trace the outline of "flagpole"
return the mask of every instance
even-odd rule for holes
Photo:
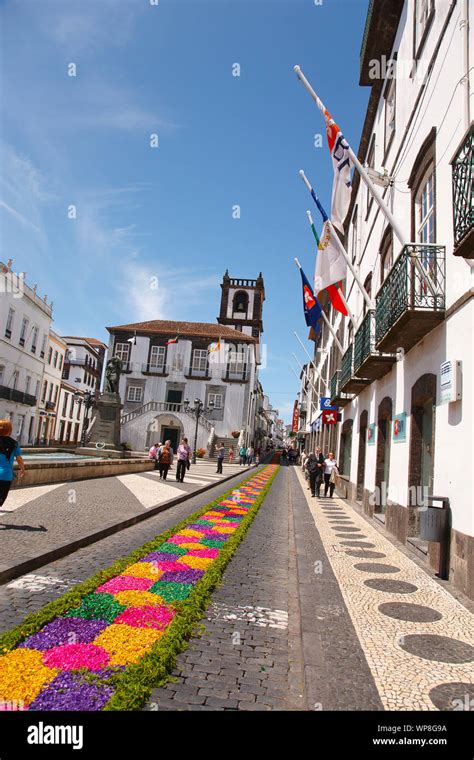
[[[308,189],[322,216],[323,222],[327,222],[333,234],[334,240],[339,251],[344,257],[352,274],[358,285],[361,291],[368,308],[372,310],[375,309],[375,305],[369,296],[360,278],[335,229],[331,221],[328,217],[306,176],[304,170],[300,169],[299,174]],[[356,330],[357,325],[354,318],[352,314],[351,319]]]
[[[291,369],[300,383],[301,380],[298,374],[294,368],[290,365]],[[303,392],[307,399],[309,399],[309,394],[307,390],[305,390],[301,385],[301,388]],[[313,401],[311,398],[310,407],[315,407],[317,410],[317,402]],[[310,408],[309,412],[311,416],[312,410]],[[314,390],[314,386],[312,386],[313,388]]]
[[[321,372],[317,369],[314,363],[314,360],[312,360],[309,353],[301,340],[295,330],[294,332],[295,336],[305,352],[314,368],[315,372],[317,373],[324,383],[326,387],[327,392],[329,392],[329,387]]]
[[[347,148],[349,156],[378,205],[394,232],[402,247],[406,247],[407,243],[400,227],[394,216],[378,190],[373,183],[368,174],[349,144],[346,139]],[[297,65],[293,67],[296,75],[312,98],[323,115],[324,116],[327,109],[319,98],[301,70],[300,66]],[[438,296],[438,291],[432,282],[428,274],[421,264],[417,253],[411,256],[417,268],[421,278],[425,280],[433,296]]]
[[[325,379],[321,373],[317,368],[313,360],[310,359],[310,363],[311,363],[313,367],[315,372],[323,382],[326,388],[326,392],[329,392],[329,386]],[[294,352],[293,355],[304,373],[305,370],[298,360]],[[315,387],[310,380],[308,375],[308,380],[312,386],[316,394],[318,394]],[[300,343],[303,347],[309,358],[309,355],[297,335],[297,337]]]
[[[346,309],[347,315],[351,320],[355,329],[356,326],[355,320],[352,314],[342,289],[342,287],[338,287],[338,295]],[[319,246],[320,239],[317,233],[311,213],[308,209],[306,214],[316,242],[317,246]],[[330,322],[326,317],[323,309],[322,314],[325,321],[331,331],[342,354],[343,350],[341,345],[337,338],[336,332],[334,331]],[[335,311],[334,306],[333,309]]]
[[[337,334],[330,322],[330,321],[321,307],[321,314],[332,335],[337,346],[342,355],[344,353],[342,346],[338,339]],[[298,258],[295,257],[296,264],[301,271],[302,268]],[[349,314],[349,309],[348,312]]]
[[[313,390],[317,397],[320,395],[312,382],[301,364],[294,353],[292,354],[300,368],[303,373],[307,378],[308,383],[310,384],[313,389]]]

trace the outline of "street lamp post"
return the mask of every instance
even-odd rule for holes
[[[86,391],[83,396],[77,390],[74,394],[74,399],[79,405],[84,404],[84,412],[83,425],[81,439],[81,446],[85,448],[86,442],[86,437],[89,424],[89,410],[92,406],[94,402],[94,395],[90,391]]]
[[[196,421],[195,428],[195,432],[193,449],[192,460],[192,464],[196,464],[196,452],[198,431],[199,419],[204,411],[212,411],[214,404],[213,402],[209,402],[209,409],[207,410],[204,409],[205,405],[200,399],[196,398],[194,401],[194,407],[191,407],[188,399],[184,399],[184,404],[185,410],[195,416]]]

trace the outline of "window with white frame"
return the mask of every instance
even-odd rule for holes
[[[415,33],[414,37],[415,51],[415,55],[420,53],[420,45],[422,42],[431,20],[432,16],[432,11],[434,11],[434,0],[415,0],[414,5],[414,21]]]
[[[27,330],[29,322],[28,318],[27,317],[23,317],[21,329],[20,334],[20,340],[19,338],[20,345],[24,346],[26,338]]]
[[[43,358],[45,354],[46,345],[47,335],[45,334],[43,334],[40,353],[41,358]]]
[[[32,332],[32,342],[31,351],[32,353],[36,353],[38,334],[39,331],[37,326],[34,326]]]
[[[32,377],[28,375],[26,378],[25,389],[25,393],[28,394],[30,393],[31,378]]]
[[[244,371],[245,361],[245,357],[243,352],[230,352],[229,357],[229,361],[228,365],[229,373],[241,373]]]
[[[54,352],[53,366],[56,368],[57,366],[58,356],[58,352],[56,349]]]
[[[48,364],[51,364],[52,360],[53,349],[50,345],[48,352],[48,358],[47,360]]]
[[[3,385],[4,381],[5,368],[4,365],[0,365],[0,385]]]
[[[393,265],[393,241],[390,232],[386,234],[385,233],[380,250],[380,285],[384,282]]]
[[[434,167],[431,165],[424,179],[421,183],[415,200],[416,214],[416,225],[417,241],[421,243],[435,243],[435,222],[436,218],[435,209],[434,184]]]
[[[209,393],[208,396],[208,405],[213,407],[215,409],[222,409],[223,405],[223,394],[217,393]]]
[[[150,356],[150,367],[157,368],[161,368],[164,366],[166,350],[165,346],[152,346]]]
[[[114,355],[118,358],[126,365],[129,361],[130,351],[131,345],[127,342],[123,343],[116,343],[115,348]]]
[[[11,336],[13,325],[15,310],[11,307],[10,306],[8,313],[5,332],[5,336],[7,337],[11,337]]]
[[[205,371],[207,368],[208,355],[208,351],[204,349],[193,349],[193,356],[192,369],[196,371]]]
[[[19,376],[19,371],[17,370],[15,370],[12,375],[12,389],[16,390],[18,386]]]
[[[385,138],[384,143],[385,147],[385,151],[387,151],[395,132],[396,118],[396,84],[395,71],[394,69],[393,76],[388,85],[385,96]]]
[[[142,401],[143,388],[138,386],[129,386],[127,390],[127,401],[138,402]]]

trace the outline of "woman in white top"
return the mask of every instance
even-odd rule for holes
[[[337,463],[332,452],[330,452],[327,459],[324,460],[324,483],[325,489],[324,496],[326,497],[329,489],[330,498],[332,498],[335,487],[335,483],[332,480],[333,471],[338,475]]]

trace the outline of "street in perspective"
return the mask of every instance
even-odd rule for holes
[[[264,720],[285,722],[301,736],[318,734],[337,749],[381,756],[409,750],[424,757],[471,757],[474,702],[474,469],[473,434],[474,232],[473,9],[469,0],[272,0],[266,2],[157,0],[9,0],[2,4],[0,252],[0,758],[79,750],[87,757],[103,747],[124,756],[139,729],[144,739],[174,746],[176,733],[215,712],[212,728],[228,733],[230,719],[263,737]]]

